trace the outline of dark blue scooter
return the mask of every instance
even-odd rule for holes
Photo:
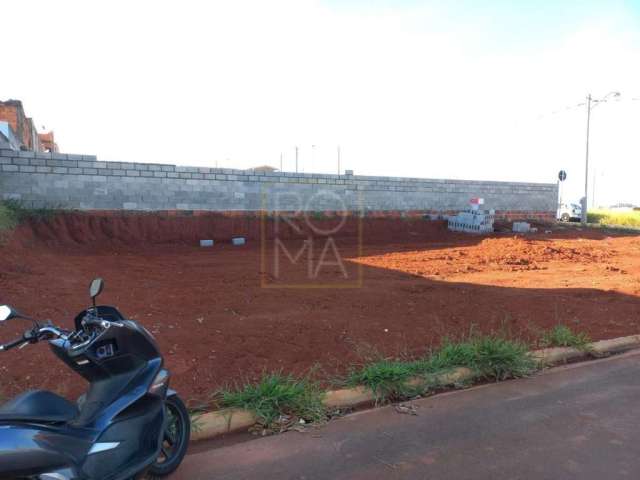
[[[56,356],[90,383],[88,391],[74,404],[51,392],[39,390],[24,393],[0,407],[0,478],[52,480],[126,480],[139,478],[145,475],[166,476],[177,468],[185,455],[190,436],[190,418],[186,407],[174,391],[169,389],[169,372],[163,368],[163,359],[151,334],[135,321],[125,319],[113,306],[95,306],[95,299],[103,289],[103,280],[94,279],[89,291],[94,304],[75,318],[75,332],[69,332],[49,324],[43,325],[18,313],[7,305],[0,306],[0,322],[15,318],[31,320],[35,325],[15,341],[0,346],[0,352],[47,340]]]

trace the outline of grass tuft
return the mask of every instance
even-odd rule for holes
[[[45,207],[41,208],[31,208],[27,207],[22,203],[16,200],[4,200],[0,202],[0,230],[9,230],[14,228],[21,223],[33,219],[48,219],[57,213],[58,209]]]
[[[0,203],[0,231],[6,230],[10,230],[16,227],[18,223],[13,211],[3,203]]]
[[[202,431],[202,428],[201,417],[203,414],[203,412],[198,412],[190,411],[189,414],[190,419],[191,431],[196,433]]]
[[[379,399],[390,399],[405,398],[413,394],[420,393],[415,391],[415,387],[406,386],[406,382],[412,377],[415,376],[421,372],[422,366],[421,362],[411,362],[387,360],[380,360],[361,367],[362,368],[352,370],[348,375],[346,383],[350,386],[364,385],[371,389]]]
[[[463,366],[468,367],[474,363],[475,355],[472,341],[464,342],[455,342],[445,339],[441,347],[423,361],[426,362],[425,371],[430,372],[436,372]]]
[[[381,360],[351,371],[346,383],[351,386],[364,385],[374,391],[379,399],[393,400],[424,393],[439,386],[434,381],[434,374],[444,373],[457,367],[467,367],[474,371],[477,377],[497,381],[526,376],[536,371],[536,364],[529,354],[526,343],[511,340],[498,336],[476,336],[464,342],[456,342],[446,341],[440,349],[421,359],[410,361]],[[413,386],[406,384],[409,379],[422,376],[426,379],[423,385]]]
[[[446,341],[440,349],[434,353],[426,360],[427,368],[427,373],[437,372],[458,367],[465,367],[474,371],[478,377],[490,380],[500,381],[509,378],[516,378],[526,376],[534,372],[536,368],[535,362],[529,354],[528,345],[522,342],[508,339],[504,337],[495,335],[475,336],[466,341],[457,343]]]
[[[322,211],[314,211],[309,215],[315,220],[324,220],[330,218]]]
[[[557,325],[551,330],[544,333],[540,342],[541,346],[545,347],[572,347],[581,350],[586,350],[590,342],[590,338],[585,332],[575,333],[568,327],[564,325]]]
[[[319,385],[307,378],[298,379],[290,375],[284,375],[280,373],[265,374],[257,384],[247,384],[234,390],[226,390],[222,392],[221,406],[246,409],[253,412],[262,422],[266,427],[270,427],[283,415],[304,419],[307,422],[318,422],[324,419],[326,414],[322,401],[323,397],[323,392]]]
[[[529,375],[536,370],[536,363],[529,353],[528,347],[525,343],[506,339],[494,336],[488,336],[479,338],[471,342],[475,357],[471,365],[466,365],[470,368],[475,368],[482,377],[499,381],[511,378],[516,378]]]

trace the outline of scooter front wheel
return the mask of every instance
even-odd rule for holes
[[[176,470],[182,461],[186,453],[188,447],[190,436],[190,417],[186,407],[180,398],[176,395],[172,395],[166,399],[165,403],[166,415],[166,422],[162,442],[160,455],[152,465],[148,469],[147,474],[151,477],[163,477],[171,473]]]

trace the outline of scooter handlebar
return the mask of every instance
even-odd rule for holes
[[[2,345],[0,345],[0,351],[6,351],[11,349],[24,343],[25,343],[29,342],[23,337],[7,343]]]
[[[96,316],[91,316],[87,315],[82,321],[83,326],[102,326],[104,322],[105,321]]]
[[[2,345],[0,345],[0,351],[6,351],[22,344],[31,343],[36,343],[42,339],[59,338],[67,339],[68,337],[67,332],[50,325],[46,325],[46,326],[31,330],[27,330],[22,336],[22,337]]]
[[[82,325],[85,327],[89,327],[91,326],[98,327],[103,329],[107,329],[111,326],[122,326],[122,323],[116,322],[99,317],[95,315],[86,315],[82,321]]]

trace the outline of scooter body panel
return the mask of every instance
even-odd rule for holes
[[[89,478],[98,478],[107,480],[123,478],[128,478],[154,461],[159,455],[165,415],[163,399],[151,396],[145,396],[117,417],[109,425],[97,439],[95,445],[117,445],[116,447],[88,455],[82,465],[82,471]]]
[[[32,424],[0,424],[0,478],[11,478],[35,475],[67,468],[77,469],[81,461],[92,446],[94,437],[90,432],[82,431],[65,426],[60,427]]]

